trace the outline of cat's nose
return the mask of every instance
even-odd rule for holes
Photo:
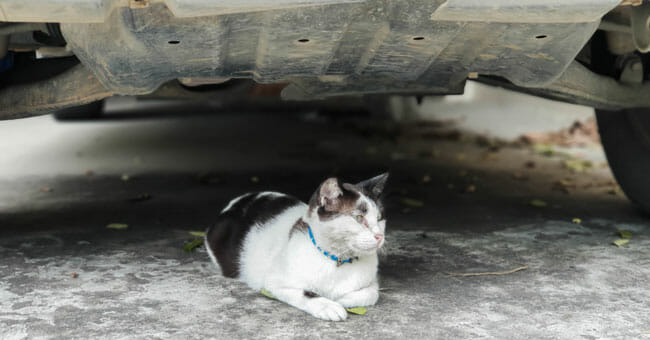
[[[379,243],[383,240],[384,236],[385,235],[379,234],[375,234],[374,236],[378,243]]]

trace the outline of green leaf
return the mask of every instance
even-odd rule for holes
[[[552,156],[555,152],[555,151],[552,145],[543,143],[538,143],[540,144],[535,144],[534,143],[533,148],[537,153],[542,155],[548,157]]]
[[[190,231],[189,234],[196,237],[205,237],[206,233],[205,232],[197,231]]]
[[[128,228],[128,226],[127,224],[117,223],[111,223],[106,226],[106,228],[111,229],[119,230],[123,230]]]
[[[352,308],[345,308],[347,312],[358,315],[364,315],[367,313],[367,309],[364,307],[356,307]]]
[[[200,239],[198,238],[188,243],[184,246],[184,251],[186,252],[190,252],[192,251],[199,246],[203,244],[203,239]]]
[[[274,299],[276,298],[267,290],[263,288],[262,288],[260,292],[261,292],[261,294],[269,298]]]
[[[593,167],[593,163],[590,161],[586,160],[570,159],[569,159],[564,161],[564,166],[569,169],[576,173],[580,173],[590,171]]]
[[[407,206],[412,207],[423,207],[424,205],[424,203],[422,201],[415,199],[404,197],[403,196],[400,200],[401,203]]]
[[[619,247],[621,247],[629,243],[629,239],[618,239],[614,241],[613,240],[613,244]]]
[[[631,239],[632,237],[632,233],[628,231],[623,230],[619,230],[618,233],[620,234],[621,238],[626,239]]]
[[[547,203],[545,201],[537,199],[534,199],[529,202],[529,203],[531,206],[538,207],[546,207],[547,205]]]

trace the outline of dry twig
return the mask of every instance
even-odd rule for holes
[[[451,276],[466,277],[475,276],[498,275],[505,275],[514,273],[519,271],[528,269],[528,266],[521,266],[508,271],[488,272],[466,273],[454,273],[448,272],[445,274],[447,274]]]

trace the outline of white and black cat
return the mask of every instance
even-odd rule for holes
[[[377,266],[378,262],[377,251],[384,245],[385,219],[380,197],[388,177],[386,173],[357,184],[341,183],[334,177],[324,181],[306,204],[291,196],[274,192],[249,193],[233,199],[221,212],[215,225],[208,229],[205,238],[206,247],[211,258],[221,269],[224,276],[240,279],[257,292],[263,288],[273,294],[276,298],[322,319],[338,321],[346,319],[347,313],[344,307],[373,306],[378,298]]]

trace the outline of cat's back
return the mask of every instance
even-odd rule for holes
[[[306,208],[305,204],[293,196],[275,192],[256,192],[245,194],[234,199],[222,210],[215,224],[207,230],[205,240],[206,248],[213,261],[218,264],[222,271],[224,276],[231,277],[238,277],[241,271],[242,253],[244,249],[244,242],[251,233],[260,234],[268,233],[270,237],[278,234],[280,230],[268,230],[288,228],[292,227],[286,223],[292,223],[300,217],[300,211]],[[277,242],[269,242],[268,244],[277,244]]]

